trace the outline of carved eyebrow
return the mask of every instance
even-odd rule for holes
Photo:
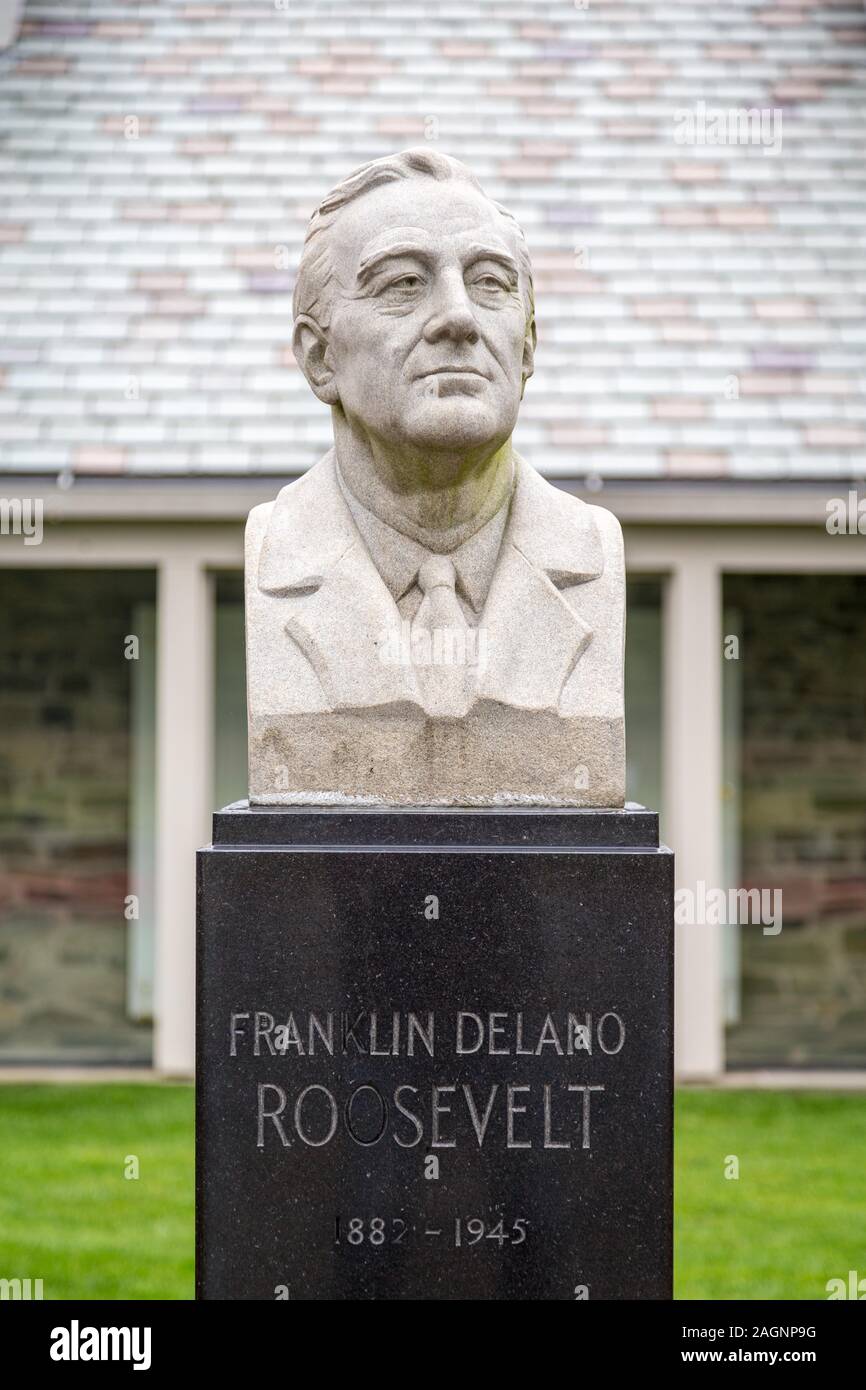
[[[358,286],[362,288],[366,285],[378,269],[388,260],[408,256],[412,256],[428,265],[432,264],[432,256],[424,247],[416,242],[407,240],[393,243],[362,258],[359,264],[356,278]],[[496,262],[509,272],[516,282],[519,277],[519,269],[517,261],[503,248],[483,243],[474,243],[467,248],[464,261],[468,265],[480,260],[491,260]]]
[[[357,283],[361,286],[365,285],[380,266],[387,260],[408,256],[413,256],[426,264],[430,264],[430,256],[424,249],[415,242],[405,241],[391,244],[362,258],[359,264],[357,274]]]
[[[518,262],[506,251],[498,247],[480,243],[475,243],[467,249],[466,263],[470,264],[478,260],[492,260],[497,262],[509,271],[516,280],[519,274]]]

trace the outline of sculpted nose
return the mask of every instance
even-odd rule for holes
[[[476,320],[461,277],[456,277],[442,285],[430,318],[424,328],[424,338],[431,343],[445,338],[458,342],[477,342],[479,335]]]

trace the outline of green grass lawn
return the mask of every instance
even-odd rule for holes
[[[135,1084],[30,1085],[0,1085],[0,1276],[44,1279],[44,1298],[123,1299],[182,1299],[194,1296],[194,1092],[191,1086]],[[124,1170],[128,1155],[139,1158],[139,1179],[125,1179]]]
[[[0,1277],[43,1278],[45,1298],[180,1299],[193,1297],[193,1091],[189,1086],[89,1084],[85,1085],[7,1085],[0,1088]],[[866,1277],[866,1096],[688,1090],[679,1092],[677,1106],[677,1298],[825,1299],[825,1282],[855,1269]],[[129,1180],[123,1174],[130,1154],[138,1159],[139,1179]],[[739,1179],[724,1177],[731,1155],[739,1160]]]
[[[677,1099],[675,1216],[676,1242],[676,1297],[683,1299],[827,1299],[826,1284],[831,1277],[846,1279],[851,1268],[866,1276],[866,1095],[835,1093],[680,1091]],[[725,1179],[725,1159],[731,1154],[739,1159],[739,1180]]]

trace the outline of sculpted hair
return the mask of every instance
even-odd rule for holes
[[[324,198],[309,223],[296,279],[293,300],[293,316],[307,315],[325,330],[329,325],[334,272],[328,233],[342,210],[348,203],[382,184],[402,178],[427,176],[442,181],[453,178],[466,182],[486,197],[480,183],[466,166],[452,157],[427,148],[415,148],[375,160],[358,168],[340,183]],[[523,282],[528,325],[534,320],[534,296],[530,257],[524,233],[511,213],[501,203],[487,199],[517,232],[519,265]]]

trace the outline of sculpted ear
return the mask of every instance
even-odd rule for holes
[[[534,352],[537,340],[535,319],[534,314],[528,324],[524,341],[522,364],[521,400],[528,379],[534,374]]]
[[[326,404],[334,406],[339,400],[334,373],[330,365],[327,336],[324,330],[308,315],[300,315],[295,321],[293,333],[293,348],[294,354],[307,380],[317,397]]]

